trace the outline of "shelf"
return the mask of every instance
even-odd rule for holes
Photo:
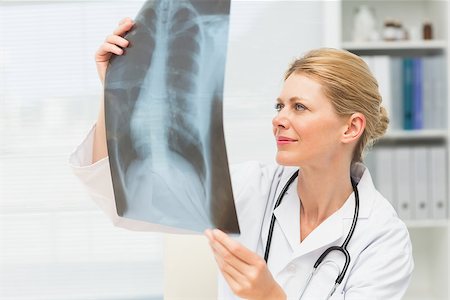
[[[447,41],[443,40],[422,40],[418,41],[385,41],[363,42],[342,42],[342,48],[351,51],[362,51],[385,50],[445,50],[447,47]]]
[[[387,132],[374,146],[373,152],[380,150],[377,154],[369,153],[367,162],[374,168],[374,175],[385,180],[384,171],[395,172],[391,177],[404,175],[396,160],[403,152],[399,149],[408,149],[410,157],[423,150],[444,149],[443,157],[427,162],[428,170],[435,170],[442,165],[446,175],[439,175],[439,179],[444,179],[439,185],[449,185],[450,150],[450,126],[448,121],[450,117],[450,89],[445,88],[445,84],[435,80],[450,78],[450,41],[450,35],[448,19],[450,12],[450,0],[440,1],[420,0],[407,2],[400,0],[391,1],[361,0],[340,0],[335,10],[337,20],[329,26],[327,37],[331,44],[368,59],[371,70],[383,86],[379,91],[391,94],[391,99],[401,101],[392,103],[391,110],[396,118]],[[448,187],[445,194],[447,219],[420,219],[404,220],[410,234],[415,266],[409,287],[403,298],[407,300],[425,299],[436,300],[450,299],[449,280],[450,270],[449,266],[450,216]],[[403,58],[419,57],[427,62],[426,71],[433,84],[428,83],[429,96],[423,98],[432,99],[429,108],[430,118],[437,118],[428,124],[439,124],[436,129],[402,130],[403,97]],[[374,29],[380,38],[384,32],[384,22],[389,19],[395,19],[402,23],[411,37],[418,37],[417,39],[402,41],[384,41],[352,42],[355,31],[355,17],[359,8],[363,6],[371,8],[374,18]],[[410,187],[417,183],[414,178],[423,168],[424,159],[420,160],[421,165],[416,164],[418,160],[414,157],[409,170]],[[424,20],[431,20],[433,27],[433,40],[421,40]],[[390,170],[381,169],[377,174],[377,159],[383,159],[389,157],[389,161],[380,165]],[[381,60],[389,60],[389,65],[381,67]],[[410,191],[412,198],[416,197],[415,189]],[[389,72],[390,78],[383,77]],[[396,196],[387,196],[393,200]],[[384,156],[378,154],[389,153]]]
[[[445,228],[449,226],[449,220],[445,219],[441,220],[406,220],[404,221],[408,228]]]
[[[419,141],[428,140],[446,140],[448,136],[447,130],[395,130],[391,131],[386,132],[388,133],[380,140],[388,141],[399,140],[415,140]]]

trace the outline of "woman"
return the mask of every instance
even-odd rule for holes
[[[205,231],[221,273],[218,298],[275,299],[386,299],[401,299],[407,288],[413,267],[411,245],[407,229],[387,200],[374,188],[369,172],[361,162],[364,149],[385,133],[388,123],[386,112],[382,106],[377,84],[364,62],[356,56],[345,51],[329,49],[318,49],[310,52],[293,63],[286,74],[283,88],[275,106],[277,113],[273,120],[273,130],[278,149],[276,159],[277,165],[267,166],[252,162],[232,167],[231,174],[241,234],[236,241],[217,229]],[[116,214],[107,157],[103,106],[102,102],[96,127],[71,157],[75,172],[85,182],[97,202],[116,224],[130,229],[145,230],[159,230],[164,228],[137,221],[120,218]],[[100,47],[96,54],[97,69],[102,83],[111,54],[122,55],[128,43],[122,36],[133,27],[133,20],[125,19]],[[329,252],[318,266],[314,276],[308,278],[314,264],[327,248],[345,244],[351,260],[347,261],[339,249]],[[278,198],[282,199],[281,203],[274,205]],[[339,285],[334,284],[340,274]]]

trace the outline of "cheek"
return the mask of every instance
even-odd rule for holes
[[[307,122],[300,124],[296,124],[296,130],[298,134],[303,145],[310,147],[316,148],[321,148],[329,146],[331,144],[335,145],[338,140],[340,125],[335,122],[329,120],[321,119],[313,122]],[[314,151],[316,149],[310,149]]]

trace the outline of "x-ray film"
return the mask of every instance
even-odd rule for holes
[[[152,0],[146,2],[135,19],[135,26],[126,36],[130,43],[123,56],[114,56],[107,70],[105,88],[105,112],[108,150],[117,211],[119,216],[177,228],[200,232],[207,228],[215,227],[231,233],[238,233],[239,229],[232,192],[222,124],[222,105],[230,4],[230,0]]]

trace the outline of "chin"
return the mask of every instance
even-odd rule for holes
[[[300,166],[301,164],[300,159],[299,161],[298,157],[295,158],[290,155],[285,155],[287,154],[283,153],[278,152],[276,155],[276,161],[279,165],[286,166]]]

